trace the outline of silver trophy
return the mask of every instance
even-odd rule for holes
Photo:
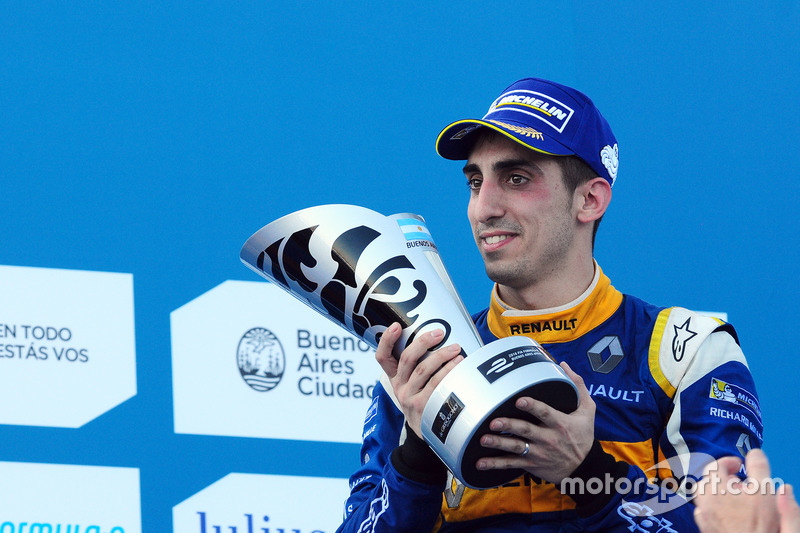
[[[515,401],[522,396],[537,398],[564,412],[572,412],[578,405],[577,387],[537,342],[527,337],[507,337],[484,345],[448,274],[422,216],[408,213],[386,216],[363,207],[348,205],[323,205],[305,209],[285,216],[263,227],[247,240],[240,253],[241,260],[256,273],[275,282],[289,293],[375,348],[383,332],[396,321],[404,328],[393,352],[396,358],[419,334],[436,329],[444,330],[444,338],[431,351],[453,343],[460,345],[466,358],[449,373],[435,389],[424,410],[422,418],[422,436],[454,475],[470,488],[486,488],[499,486],[521,475],[522,469],[479,471],[474,467],[479,458],[506,453],[481,446],[479,440],[489,429],[490,421],[499,416],[528,419],[535,424],[539,421],[515,408]]]

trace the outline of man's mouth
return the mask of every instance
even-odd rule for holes
[[[489,245],[497,244],[498,243],[505,240],[510,236],[507,235],[493,235],[495,236],[491,236],[484,238],[484,242]]]
[[[481,237],[483,250],[487,253],[492,253],[506,247],[514,239],[515,235],[514,233],[503,233],[499,234],[489,235]]]

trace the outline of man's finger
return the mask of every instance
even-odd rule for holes
[[[424,387],[429,390],[429,396],[433,391],[453,368],[464,359],[460,345],[454,344],[438,350],[435,354],[441,362]],[[427,358],[424,363],[428,362]]]
[[[398,379],[404,382],[412,381],[412,376],[417,375],[418,377],[425,367],[417,368],[420,364],[420,359],[434,346],[440,343],[445,332],[441,329],[437,329],[418,336],[403,350],[399,363],[398,370]],[[422,380],[426,383],[429,374]]]
[[[793,486],[786,484],[779,489],[777,500],[777,506],[781,521],[781,533],[788,532],[796,532],[800,531],[800,507],[794,495]]]
[[[771,472],[769,462],[765,453],[761,449],[755,448],[748,452],[745,458],[745,462],[746,472],[748,477],[757,480],[764,480],[770,478]]]
[[[714,476],[724,480],[737,476],[738,473],[743,463],[739,457],[731,456],[726,456],[711,462],[705,468],[705,477]]]
[[[393,350],[396,343],[400,336],[402,329],[399,323],[393,323],[382,334],[375,352],[376,359],[389,378],[394,378],[397,372],[398,362],[393,354]]]
[[[422,361],[416,363],[412,373],[408,380],[409,384],[413,384],[420,390],[429,386],[432,379],[437,384],[447,373],[442,371],[442,367],[451,361],[461,353],[461,347],[457,344],[449,345],[434,352],[427,351],[441,341],[442,335],[441,329],[438,336],[432,335],[430,341],[421,344],[422,353],[420,357],[427,353],[427,357]],[[425,338],[428,334],[423,335]],[[438,379],[435,379],[438,374]],[[434,334],[437,332],[430,332]]]
[[[516,405],[517,408],[533,416],[540,421],[540,424],[544,426],[552,426],[557,424],[557,417],[566,415],[542,401],[534,399],[530,397],[522,397],[517,400]],[[522,435],[528,438],[529,435]]]
[[[578,390],[579,398],[579,402],[578,409],[589,410],[593,413],[595,410],[595,403],[591,396],[583,378],[578,374],[573,371],[566,361],[562,361],[560,364],[561,367],[572,381],[574,382]]]

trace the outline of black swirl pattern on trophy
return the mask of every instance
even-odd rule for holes
[[[271,260],[271,274],[274,279],[288,288],[289,284],[283,274],[285,271],[287,277],[296,282],[307,292],[313,292],[318,285],[306,277],[303,272],[301,266],[305,265],[311,269],[318,263],[309,251],[309,243],[312,235],[318,226],[313,226],[294,233],[289,237],[279,258],[279,250],[284,238],[277,240],[260,253],[257,259],[257,268],[263,271],[265,256]]]
[[[357,288],[355,273],[357,264],[366,247],[381,235],[380,233],[371,228],[362,225],[344,232],[335,240],[331,248],[331,257],[337,264],[337,270],[332,279],[322,290],[320,295],[323,305],[330,315],[342,325],[346,325],[345,314],[347,287]],[[351,311],[350,315],[355,319],[355,314]]]
[[[373,287],[372,294],[383,295],[396,295],[402,286],[402,282],[396,276],[389,276],[376,286],[376,282],[386,274],[392,271],[402,269],[416,269],[406,256],[399,255],[386,260],[371,273],[361,290],[354,305],[355,310],[363,309],[359,316],[354,316],[354,328],[359,337],[371,326],[378,325],[386,327],[397,321],[405,328],[413,324],[419,316],[409,314],[423,302],[427,293],[427,288],[424,282],[420,280],[415,280],[413,286],[417,291],[417,295],[411,299],[404,302],[389,302],[380,301],[370,298],[364,303],[365,298]]]
[[[414,280],[413,285],[417,293],[412,299],[390,303],[373,299],[367,299],[364,309],[363,316],[369,325],[380,325],[386,327],[397,321],[406,329],[415,323],[419,316],[418,314],[412,315],[410,313],[423,302],[427,294],[427,288],[423,280]],[[376,287],[374,293],[381,294],[396,294],[396,290],[389,292],[383,292],[385,285],[390,286],[392,290],[395,286],[399,287],[397,278],[389,277]]]
[[[347,329],[349,317],[354,333],[374,346],[380,338],[380,332],[371,339],[364,338],[368,328],[379,326],[385,329],[396,321],[405,329],[411,327],[420,316],[412,312],[423,303],[428,293],[424,280],[416,279],[411,283],[416,292],[411,298],[398,301],[379,300],[371,296],[388,296],[397,295],[403,286],[402,277],[386,274],[403,269],[417,270],[405,255],[397,255],[384,261],[370,273],[365,282],[359,287],[355,273],[360,259],[367,247],[382,234],[376,230],[362,225],[345,231],[335,239],[330,250],[331,257],[337,265],[336,272],[320,291],[321,303],[332,319]],[[302,289],[308,293],[314,292],[320,284],[308,279],[300,267],[314,268],[318,262],[310,252],[310,240],[318,226],[313,226],[296,232],[287,238],[278,239],[258,255],[256,266],[264,272],[266,259],[270,260],[271,276],[289,289],[288,278],[298,283]],[[347,299],[348,290],[359,290],[353,307],[348,308]]]
[[[363,338],[367,329],[376,326],[388,327],[394,322],[399,322],[404,328],[413,324],[419,316],[410,313],[423,302],[428,291],[423,280],[414,280],[413,285],[417,292],[415,296],[408,300],[396,302],[379,301],[366,296],[371,293],[378,295],[396,295],[402,286],[402,282],[398,277],[390,276],[377,283],[386,274],[392,271],[405,268],[415,270],[414,266],[405,256],[399,255],[386,260],[372,272],[362,286],[352,308],[347,309],[346,300],[347,287],[354,289],[358,288],[355,272],[362,254],[371,243],[381,235],[378,231],[365,226],[360,226],[345,232],[336,239],[331,248],[331,256],[338,265],[337,271],[333,278],[321,291],[322,303],[333,318],[344,325],[348,314],[351,320],[354,334]],[[377,343],[377,336],[367,342]]]

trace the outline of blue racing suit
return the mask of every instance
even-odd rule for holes
[[[761,447],[763,426],[754,383],[732,326],[721,321],[683,309],[657,307],[616,290],[597,265],[594,279],[587,291],[572,303],[551,310],[525,311],[509,308],[493,290],[490,307],[472,317],[485,344],[509,335],[527,335],[540,342],[556,361],[565,361],[583,378],[596,406],[595,443],[586,459],[565,482],[557,486],[528,474],[497,488],[479,490],[464,486],[449,473],[430,448],[406,426],[385,375],[377,388],[364,425],[361,466],[350,479],[351,492],[339,532],[512,531],[627,531],[650,532],[696,531],[692,506],[684,497],[709,461],[728,455],[742,456],[752,447]]]

